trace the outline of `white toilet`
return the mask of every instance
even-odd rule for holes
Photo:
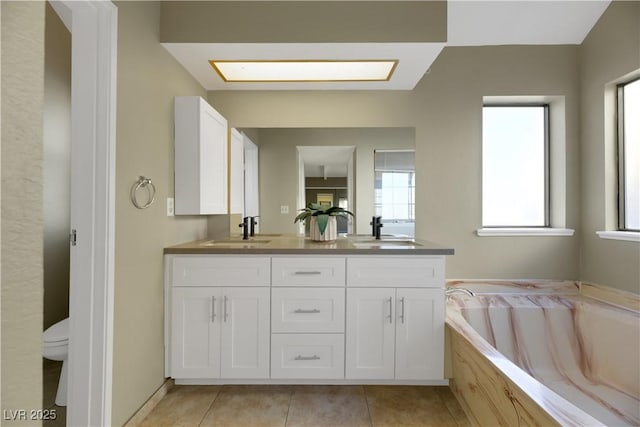
[[[66,406],[67,402],[67,363],[69,335],[69,318],[66,318],[45,330],[43,334],[43,356],[49,360],[63,361],[58,387],[55,400],[55,404],[59,406]]]

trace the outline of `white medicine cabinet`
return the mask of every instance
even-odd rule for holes
[[[183,215],[228,214],[228,121],[202,98],[197,96],[181,96],[174,99],[175,150],[175,214]]]

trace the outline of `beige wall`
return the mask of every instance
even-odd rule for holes
[[[633,72],[640,74],[640,2],[613,2],[580,47],[581,85],[582,108],[581,113],[581,145],[582,243],[581,280],[611,286],[640,294],[640,243],[600,239],[594,232],[605,230],[615,230],[617,225],[617,183],[615,125],[615,110],[614,83]]]
[[[45,10],[43,2],[4,2],[0,2],[2,71],[1,78],[1,230],[1,338],[1,410],[37,409],[42,407],[42,368],[43,282],[42,250],[43,240],[42,207],[42,123],[44,68],[44,36]],[[3,420],[1,425],[35,425],[33,421],[15,423]]]
[[[45,78],[43,124],[43,164],[44,278],[44,329],[69,316],[69,264],[70,188],[71,88],[71,35],[51,6],[47,2],[46,9],[45,36]]]
[[[481,109],[483,96],[514,95],[548,95],[565,96],[567,126],[566,137],[567,167],[566,226],[579,228],[578,74],[577,46],[506,46],[492,47],[445,48],[421,83],[412,92],[209,92],[209,101],[237,127],[414,127],[416,134],[416,236],[456,248],[456,255],[448,258],[447,278],[575,278],[578,274],[578,237],[477,237],[474,232],[481,224]],[[295,199],[295,177],[290,166],[295,157],[278,158],[282,168],[279,198]],[[261,163],[265,142],[260,134]]]
[[[293,221],[297,214],[298,177],[297,146],[356,146],[354,180],[356,197],[354,210],[356,233],[365,234],[370,231],[369,221],[374,212],[373,195],[374,174],[373,169],[374,149],[411,149],[415,147],[415,133],[413,128],[349,128],[315,129],[305,128],[301,129],[259,129],[259,167],[261,232],[276,233],[296,233],[298,228]],[[280,214],[280,205],[289,205],[289,214]]]
[[[163,247],[204,237],[207,232],[207,217],[166,217],[166,198],[174,194],[173,98],[177,95],[207,95],[202,88],[173,58],[158,42],[159,32],[160,6],[158,2],[124,2],[118,2],[118,48],[116,182],[115,308],[113,386],[113,425],[123,425],[164,381],[163,315]],[[146,210],[137,210],[129,199],[130,188],[140,174],[152,179],[157,189],[156,202]],[[220,216],[210,221],[224,223],[223,230],[228,230],[228,216]]]
[[[446,42],[447,30],[447,1],[425,1],[379,1],[371,2],[349,1],[301,1],[293,2],[271,1],[218,1],[214,2],[192,1],[162,1],[161,40],[169,42],[214,43],[263,43],[272,42],[279,43],[384,42]],[[395,26],[389,23],[403,23]]]

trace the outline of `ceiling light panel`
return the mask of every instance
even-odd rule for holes
[[[225,82],[364,82],[389,81],[398,63],[398,60],[311,60],[251,61],[209,60],[211,65]]]

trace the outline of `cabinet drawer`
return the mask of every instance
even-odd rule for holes
[[[173,258],[172,271],[172,286],[270,286],[270,257],[242,256],[186,256]]]
[[[340,379],[344,378],[344,334],[272,334],[271,351],[271,377],[283,379]]]
[[[299,256],[301,257],[274,257],[272,260],[272,286],[345,286],[345,257]]]
[[[364,256],[362,257],[348,257],[347,262],[347,286],[386,287],[444,287],[444,257],[438,256],[409,256],[405,257],[393,256]]]
[[[272,288],[272,332],[311,332],[340,333],[344,331],[345,288]]]

